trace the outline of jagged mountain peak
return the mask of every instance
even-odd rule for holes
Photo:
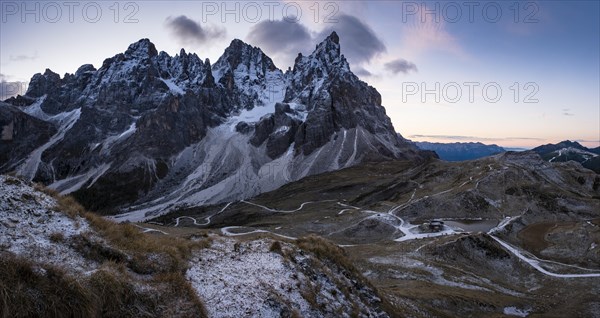
[[[323,41],[316,45],[315,50],[308,56],[298,55],[294,64],[293,73],[304,73],[308,72],[313,73],[313,70],[317,70],[317,75],[327,75],[333,72],[351,73],[349,64],[344,56],[341,52],[340,38],[334,30],[330,35],[326,37]]]
[[[563,145],[565,146],[578,148],[583,149],[587,147],[582,146],[579,142],[575,141],[567,140],[563,140],[565,141],[561,141],[558,145]]]
[[[60,75],[52,71],[51,69],[47,68],[46,69],[44,73],[43,72],[44,77],[55,77],[60,78]]]
[[[584,167],[592,170],[600,174],[600,148],[589,149],[576,141],[565,140],[555,144],[546,144],[532,149],[532,151],[540,155],[545,160],[552,162],[560,162],[575,161],[580,163]]]
[[[334,30],[327,39],[328,40],[329,40],[336,44],[339,44],[339,37],[338,35]]]
[[[154,44],[147,38],[143,38],[136,42],[129,45],[128,49],[125,52],[125,56],[132,57],[136,57],[147,58],[157,56],[158,52]]]
[[[285,101],[293,101],[299,99],[304,105],[311,99],[319,95],[323,98],[327,98],[329,88],[333,82],[344,82],[355,88],[362,85],[357,77],[351,72],[350,67],[345,57],[341,53],[341,48],[339,42],[339,35],[334,31],[321,42],[317,44],[315,49],[310,55],[306,56],[299,54],[296,59],[292,72],[288,74],[293,89],[287,89],[286,94]],[[375,91],[367,95],[379,96],[379,94]],[[381,102],[375,102],[376,105]]]
[[[91,64],[85,64],[81,66],[80,66],[75,73],[75,76],[79,76],[85,73],[90,72],[95,72],[96,70],[96,68]]]
[[[259,47],[251,45],[239,39],[235,39],[231,41],[229,46],[225,50],[223,56],[229,56],[241,53],[261,55],[268,57]]]
[[[256,51],[261,53],[264,54],[261,48],[247,43],[242,40],[236,38],[231,41],[229,45],[225,50],[226,54],[227,52],[244,51]]]
[[[335,31],[334,31],[320,43],[316,46],[315,52],[316,54],[325,53],[335,57],[339,57],[340,55],[340,48],[339,37]]]
[[[238,39],[234,39],[225,50],[222,56],[218,59],[213,68],[221,71],[223,74],[229,70],[235,71],[240,65],[242,65],[249,70],[253,67],[259,67],[263,72],[268,71],[275,71],[277,68],[270,57],[269,57],[259,48],[246,43]]]
[[[590,150],[576,141],[565,140],[555,144],[547,144],[540,146],[537,147],[532,150],[536,151],[539,150],[540,152],[549,151],[554,151],[565,148],[573,148],[583,150]]]
[[[230,43],[229,48],[233,48],[248,47],[252,48],[252,46],[237,38],[234,38]]]
[[[28,96],[35,97],[39,97],[45,94],[49,89],[58,87],[61,83],[61,79],[60,75],[54,72],[47,68],[43,74],[39,73],[34,74],[31,79],[26,94]]]
[[[275,101],[279,101],[283,98],[274,97],[273,91],[279,91],[283,84],[284,79],[283,74],[275,65],[270,57],[269,57],[259,48],[248,44],[238,39],[234,39],[226,49],[221,57],[212,66],[211,73],[214,78],[215,83],[228,90],[238,106],[237,108],[251,109],[257,106],[274,105]]]

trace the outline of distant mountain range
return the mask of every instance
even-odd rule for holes
[[[501,153],[506,151],[505,149],[496,145],[488,145],[478,142],[474,142],[462,143],[458,142],[454,143],[443,143],[421,142],[413,142],[417,147],[423,150],[428,150],[436,152],[440,158],[440,159],[448,161],[460,161],[471,160]]]
[[[535,153],[539,154],[542,159],[549,162],[560,162],[575,161],[580,163],[584,167],[594,171],[600,174],[600,147],[594,148],[588,148],[576,142],[567,140],[554,144],[547,144],[531,149]],[[477,159],[497,154],[508,151],[524,151],[527,149],[513,148],[505,148],[495,145],[488,145],[478,142],[459,143],[461,142],[451,143],[417,142],[411,142],[417,147],[422,150],[434,151],[438,155],[440,159],[447,161],[461,161]]]
[[[581,163],[584,167],[594,171],[600,174],[600,147],[594,148],[591,149],[583,146],[577,142],[570,141],[566,140],[556,144],[548,144],[537,147],[531,150],[540,155],[544,160],[551,162],[560,162],[575,161]]]

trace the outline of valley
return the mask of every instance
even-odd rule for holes
[[[530,153],[505,153],[491,157],[463,163],[449,163],[434,160],[416,167],[401,161],[370,164],[306,178],[255,198],[216,206],[181,210],[156,219],[144,225],[171,233],[200,231],[247,240],[264,237],[290,242],[307,235],[319,235],[341,246],[361,271],[391,302],[397,312],[413,317],[445,316],[454,314],[501,316],[507,313],[532,317],[541,316],[592,316],[599,303],[592,295],[597,294],[600,277],[600,232],[597,225],[600,202],[597,174],[569,163],[546,163]],[[445,225],[440,232],[422,233],[418,226],[428,220],[442,220]],[[543,179],[544,194],[535,191]],[[578,206],[565,213],[565,206]],[[419,214],[414,212],[415,206],[420,206]],[[586,179],[582,186],[577,180]]]

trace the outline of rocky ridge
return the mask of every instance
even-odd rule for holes
[[[61,77],[49,70],[33,76],[27,94],[4,101],[0,119],[4,135],[13,137],[1,144],[9,154],[0,161],[1,172],[15,171],[27,179],[44,183],[64,194],[71,193],[88,208],[105,213],[126,213],[120,219],[140,220],[182,206],[217,203],[247,198],[309,175],[348,167],[362,162],[395,159],[421,160],[427,156],[398,136],[384,110],[379,93],[354,75],[340,50],[339,39],[335,31],[315,48],[311,55],[298,57],[292,70],[284,73],[258,48],[235,39],[214,64],[184,50],[174,57],[158,51],[147,38],[133,43],[126,51],[104,61],[99,69],[84,64],[74,73]],[[15,134],[14,111],[21,122],[35,127]]]

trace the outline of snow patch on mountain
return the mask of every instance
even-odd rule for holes
[[[78,121],[81,114],[81,109],[76,109],[69,112],[56,115],[48,119],[51,121],[56,121],[59,126],[56,134],[50,138],[50,140],[32,152],[23,164],[17,169],[17,173],[21,176],[30,181],[34,178],[39,166],[41,162],[41,157],[44,152],[45,151],[64,138],[66,133],[72,128],[74,124]]]
[[[176,84],[174,83],[173,79],[165,79],[161,78],[161,82],[162,80],[169,88],[172,93],[176,95],[185,95],[185,91],[180,87]]]
[[[46,99],[48,95],[44,95],[40,97],[35,101],[35,102],[28,106],[24,108],[23,107],[23,112],[33,117],[46,121],[50,121],[53,116],[50,115],[44,112],[41,108],[41,106]]]
[[[99,145],[103,145],[102,146],[100,153],[104,155],[108,155],[116,144],[120,143],[124,141],[135,133],[137,129],[137,120],[141,117],[137,116],[133,118],[133,122],[123,131],[121,133],[109,136],[102,141]]]
[[[156,195],[152,201],[131,207],[122,213],[113,217],[117,221],[144,221],[159,216],[173,209],[199,205],[216,204],[249,198],[264,192],[273,190],[289,182],[323,171],[330,171],[354,165],[362,160],[362,149],[368,149],[374,144],[386,145],[388,141],[376,135],[368,134],[360,127],[341,131],[332,136],[331,140],[317,151],[307,155],[295,154],[293,143],[283,155],[273,160],[265,156],[263,148],[246,147],[249,141],[248,136],[232,131],[226,124],[210,130],[205,138],[199,143],[186,149],[173,159],[173,170],[187,176],[182,180],[177,179],[177,172],[167,177],[166,182],[178,184],[170,189],[158,189],[148,196]],[[227,178],[222,178],[222,174],[227,174]],[[194,171],[189,169],[195,167]]]
[[[557,153],[557,154],[553,159],[557,157],[559,157],[565,154],[572,154],[570,153],[578,154],[582,155],[585,159],[589,159],[597,156],[599,155],[592,152],[577,148],[571,147],[567,147],[558,150],[553,153]]]
[[[49,185],[48,187],[55,190],[59,191],[63,195],[69,194],[83,187],[89,188],[103,175],[111,168],[111,164],[103,164],[98,167],[91,169],[86,172],[82,174],[66,178],[55,182]]]

